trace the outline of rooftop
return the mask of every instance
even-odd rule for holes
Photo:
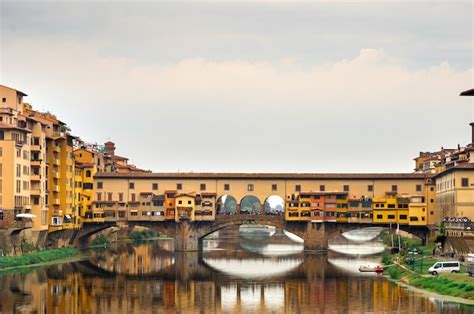
[[[147,179],[172,179],[176,178],[191,179],[239,179],[243,178],[248,179],[323,179],[407,179],[423,179],[432,176],[431,174],[417,173],[200,173],[190,172],[168,173],[108,173],[100,172],[95,175],[96,178],[104,178]]]

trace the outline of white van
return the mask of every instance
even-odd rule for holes
[[[460,263],[457,261],[445,261],[443,262],[438,262],[431,266],[428,271],[433,275],[437,275],[439,273],[459,273],[460,271]]]

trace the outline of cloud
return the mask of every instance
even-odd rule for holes
[[[71,125],[76,133],[90,140],[102,141],[111,136],[137,164],[157,170],[177,170],[304,171],[411,170],[410,160],[419,150],[445,144],[452,137],[465,131],[458,118],[445,118],[457,110],[467,112],[460,107],[469,100],[458,97],[459,91],[473,86],[473,69],[462,70],[454,68],[447,62],[420,69],[411,69],[382,49],[366,48],[353,57],[330,63],[307,66],[290,59],[275,62],[236,60],[215,61],[204,58],[187,58],[178,62],[141,64],[131,59],[101,56],[93,47],[64,42],[24,41],[19,40],[3,48],[2,83],[24,90],[38,109],[50,109]],[[369,155],[365,147],[380,148]],[[395,151],[391,143],[403,143]],[[459,109],[452,109],[453,104],[459,104]],[[225,149],[218,143],[228,143]],[[285,160],[294,160],[289,165]],[[356,154],[350,158],[348,152]],[[355,163],[348,163],[348,157]]]

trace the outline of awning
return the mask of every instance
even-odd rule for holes
[[[67,214],[65,216],[66,219],[71,219],[71,216]]]

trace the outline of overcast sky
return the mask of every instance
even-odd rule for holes
[[[341,2],[262,1],[236,2],[222,1],[167,3],[98,1],[60,3],[37,1],[1,1],[0,83],[24,91],[35,109],[52,111],[72,128],[74,134],[89,142],[115,141],[118,154],[127,156],[138,166],[156,171],[329,172],[408,172],[413,170],[413,159],[419,152],[470,143],[469,122],[474,120],[472,98],[458,96],[462,90],[474,87],[473,1],[419,1]]]

